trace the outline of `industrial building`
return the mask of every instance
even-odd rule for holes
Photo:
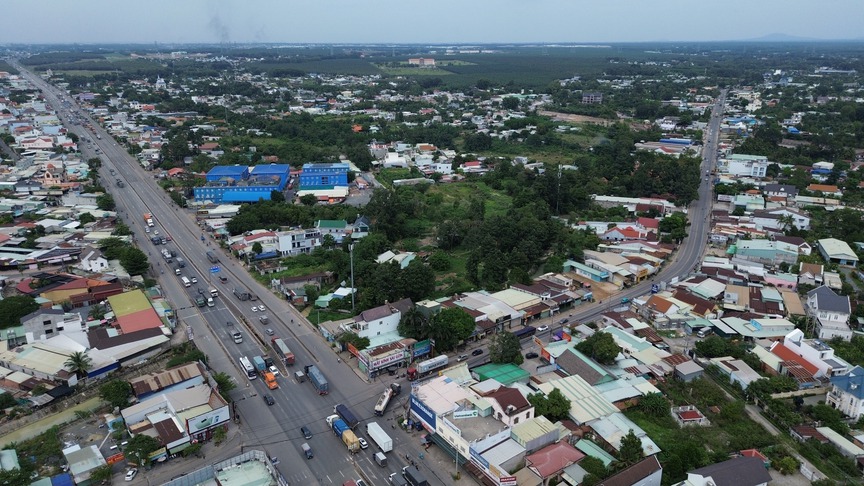
[[[216,166],[206,174],[206,185],[194,188],[194,197],[196,201],[209,201],[215,204],[228,203],[256,202],[262,200],[270,200],[272,191],[283,191],[288,183],[290,176],[290,166],[286,164],[268,164],[249,167],[245,166]]]

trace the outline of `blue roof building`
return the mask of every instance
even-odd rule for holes
[[[290,171],[290,166],[283,164],[269,164],[251,167],[245,166],[216,166],[206,176],[207,182],[205,186],[194,188],[194,198],[199,201],[211,201],[216,204],[227,203],[257,202],[261,200],[270,200],[272,191],[283,191],[289,179]]]
[[[864,414],[864,369],[860,366],[855,366],[848,374],[844,375],[834,376],[830,378],[831,390],[827,395],[826,400],[826,404],[838,409],[845,415],[857,419]]]
[[[346,163],[321,163],[315,164],[311,163],[309,164],[304,164],[302,172],[299,177],[300,190],[328,190],[338,186],[348,187],[348,182],[347,174],[351,167]]]

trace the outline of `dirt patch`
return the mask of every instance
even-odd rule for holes
[[[581,115],[549,111],[542,110],[538,112],[541,115],[550,117],[554,121],[558,121],[572,123],[590,123],[605,126],[609,126],[616,122],[615,121],[606,119]]]

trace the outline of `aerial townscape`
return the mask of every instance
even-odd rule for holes
[[[0,37],[0,284],[0,485],[331,486],[580,486],[727,486],[864,484],[864,60],[864,42],[776,36],[737,41],[499,42],[402,42],[348,42],[232,40],[221,17],[206,15],[208,42],[75,37],[38,41],[19,25]]]

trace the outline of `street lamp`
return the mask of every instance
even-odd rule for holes
[[[351,281],[351,292],[352,314],[355,310],[355,294],[354,281],[353,258],[353,251],[354,245],[352,242],[349,246],[350,261]]]

